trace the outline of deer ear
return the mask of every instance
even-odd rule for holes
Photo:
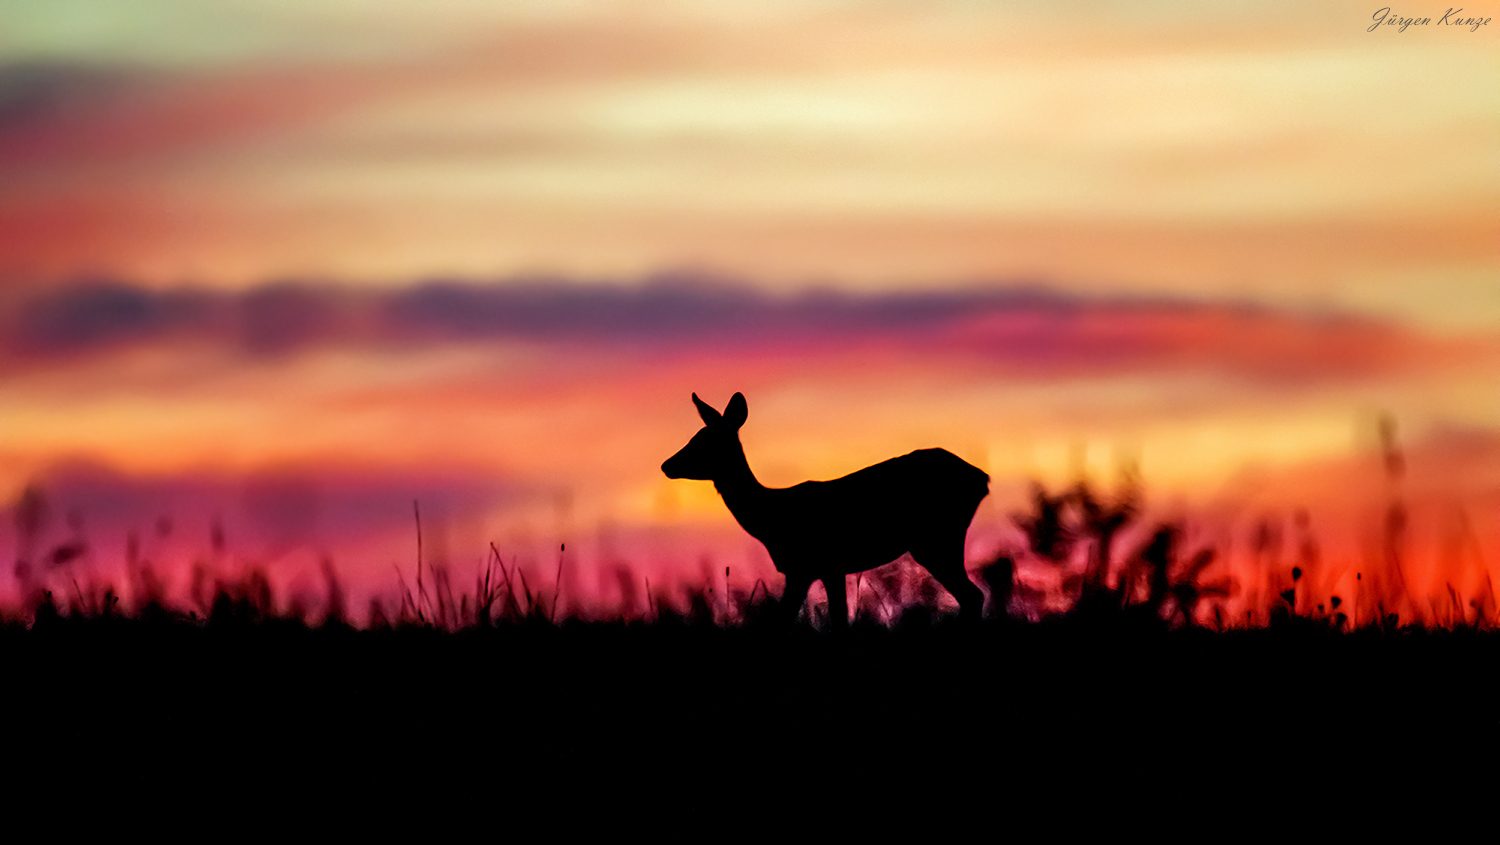
[[[721,421],[722,417],[720,413],[703,401],[695,393],[691,396],[705,425],[714,425]]]
[[[748,414],[746,401],[742,393],[736,392],[727,405],[723,416],[726,423],[736,430],[745,423]]]

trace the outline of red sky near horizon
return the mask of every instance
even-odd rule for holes
[[[289,590],[316,589],[325,553],[359,590],[381,592],[415,567],[413,500],[421,500],[428,539],[464,582],[494,542],[551,576],[556,541],[569,543],[566,582],[579,598],[609,592],[617,563],[692,580],[708,565],[768,575],[763,553],[734,526],[709,484],[666,480],[657,467],[698,428],[691,392],[721,408],[735,390],[748,395],[747,456],[767,485],[838,476],[916,447],[943,446],[990,472],[993,490],[970,535],[973,562],[1017,542],[1006,514],[1023,507],[1031,479],[1059,488],[1082,474],[1108,489],[1122,465],[1138,466],[1154,518],[1189,518],[1232,559],[1256,521],[1306,507],[1342,579],[1370,555],[1371,526],[1392,494],[1412,507],[1411,556],[1425,590],[1458,578],[1472,591],[1500,555],[1500,87],[1495,26],[1369,31],[1371,9],[1355,4],[1114,4],[816,3],[375,3],[316,9],[298,3],[94,2],[81,9],[25,0],[9,10],[0,45],[0,499],[13,515],[30,483],[48,495],[44,535],[25,541],[14,517],[0,527],[0,554],[87,537],[90,554],[47,577],[114,577],[132,531],[163,566],[185,568],[223,524],[232,560],[267,565]],[[1409,471],[1395,492],[1381,473],[1375,421],[1395,418]]]

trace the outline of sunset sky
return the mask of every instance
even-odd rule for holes
[[[0,498],[11,512],[29,483],[48,496],[43,536],[27,542],[13,517],[0,524],[0,554],[9,559],[82,535],[90,554],[47,577],[113,577],[132,530],[166,569],[209,553],[211,523],[225,525],[229,560],[267,565],[293,591],[314,583],[324,553],[360,588],[379,592],[416,565],[412,501],[421,501],[429,552],[470,573],[493,542],[552,576],[558,540],[568,542],[568,584],[578,597],[601,593],[613,566],[704,572],[707,562],[765,573],[764,554],[736,528],[707,483],[665,480],[658,466],[698,429],[691,392],[721,408],[736,390],[749,398],[745,450],[763,483],[835,477],[911,449],[942,445],[991,473],[993,493],[971,531],[971,561],[1004,547],[1031,479],[1061,486],[1083,473],[1108,489],[1123,464],[1135,464],[1162,517],[1192,515],[1242,546],[1249,520],[1306,506],[1332,555],[1358,556],[1364,523],[1392,493],[1381,473],[1375,431],[1382,414],[1397,420],[1416,547],[1442,549],[1457,519],[1491,567],[1500,544],[1500,24],[1442,26],[1445,4],[1402,7],[1432,24],[1370,31],[1378,4],[1266,2],[571,2],[5,1],[0,43]]]

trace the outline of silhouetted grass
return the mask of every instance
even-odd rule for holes
[[[704,817],[741,820],[807,806],[837,807],[867,822],[959,801],[1007,829],[1101,833],[1201,821],[1232,826],[1294,793],[1304,803],[1354,784],[1400,778],[1392,761],[1416,760],[1425,771],[1493,735],[1500,668],[1500,635],[1491,630],[1368,626],[1348,631],[1316,618],[1289,616],[1267,627],[1220,631],[1179,625],[1120,604],[1097,614],[1060,614],[1035,623],[996,619],[974,627],[915,605],[887,625],[867,617],[836,637],[816,629],[806,615],[793,627],[763,619],[759,596],[737,624],[718,624],[702,601],[633,621],[554,620],[524,603],[452,629],[412,616],[368,628],[270,611],[268,594],[242,588],[220,592],[206,616],[163,609],[138,614],[53,608],[0,624],[6,691],[1,707],[12,771],[37,772],[38,761],[59,768],[58,790],[86,771],[166,812],[176,795],[164,783],[239,798],[296,802],[354,787],[379,797],[378,818],[398,806],[424,817],[491,807],[485,818],[569,826],[604,811],[619,829],[691,823]]]

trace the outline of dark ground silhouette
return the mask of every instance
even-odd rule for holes
[[[40,614],[30,626],[15,621],[0,627],[6,682],[3,715],[12,770],[110,776],[120,788],[179,781],[262,796],[268,784],[372,780],[401,800],[476,791],[494,806],[525,814],[544,806],[633,806],[648,819],[710,810],[725,817],[834,801],[856,813],[877,813],[881,802],[939,793],[1023,831],[1041,813],[1091,834],[1219,812],[1262,813],[1291,793],[1308,802],[1416,759],[1429,773],[1494,741],[1500,637],[1494,630],[1372,627],[1349,632],[1300,616],[1263,628],[1218,632],[1137,617],[1060,616],[1041,623],[990,621],[979,626],[913,613],[891,627],[858,622],[840,637],[770,618],[722,627],[703,615],[664,613],[651,622],[550,622],[540,615],[506,616],[456,631],[411,623],[360,630],[336,621],[313,624],[226,599],[207,617]],[[1068,818],[1069,806],[1103,807],[1116,800],[1133,806],[1130,815]],[[145,764],[169,767],[155,782],[129,772]]]

